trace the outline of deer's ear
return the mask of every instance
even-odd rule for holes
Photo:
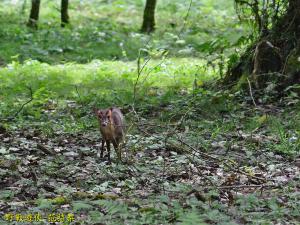
[[[103,114],[101,110],[95,108],[94,111],[95,115],[100,116],[104,115]]]
[[[110,108],[108,109],[106,114],[108,115],[106,116],[111,116],[112,114],[112,108]]]

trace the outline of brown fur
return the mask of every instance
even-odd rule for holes
[[[124,137],[125,131],[125,123],[124,118],[122,113],[119,108],[111,107],[113,108],[95,110],[96,115],[99,121],[101,136],[102,134],[102,144],[100,156],[101,158],[103,157],[104,147],[105,141],[106,143],[108,154],[108,159],[110,162],[110,143],[112,143],[117,154],[118,158],[118,160],[121,160],[121,152],[119,146],[122,141]]]

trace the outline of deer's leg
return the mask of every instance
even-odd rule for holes
[[[114,148],[118,158],[118,161],[121,161],[121,153],[118,142],[115,140],[114,139],[113,144]]]
[[[110,141],[107,140],[106,142],[108,155],[108,160],[110,163]]]
[[[105,141],[102,137],[102,143],[100,155],[100,158],[103,158],[104,149]]]

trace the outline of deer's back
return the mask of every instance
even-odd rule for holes
[[[117,108],[113,108],[112,111],[112,119],[114,127],[114,130],[117,138],[123,138],[125,130],[125,122],[124,117],[121,111]]]

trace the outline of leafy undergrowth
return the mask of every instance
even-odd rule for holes
[[[184,57],[205,57],[210,63],[217,59],[221,60],[231,54],[237,52],[232,48],[250,40],[246,35],[250,32],[248,27],[238,24],[238,19],[234,11],[234,6],[233,2],[218,0],[211,0],[193,1],[192,6],[189,10],[189,1],[183,0],[171,1],[173,0],[158,1],[156,13],[156,32],[150,36],[143,34],[139,32],[142,23],[144,3],[142,0],[92,0],[88,1],[74,0],[70,3],[69,11],[71,25],[64,29],[60,28],[60,17],[59,13],[60,1],[42,1],[39,20],[39,30],[29,30],[26,26],[30,9],[31,1],[16,0],[12,1],[2,0],[0,4],[0,53],[0,65],[9,63],[13,60],[25,61],[29,59],[33,59],[51,64],[70,62],[87,63],[94,59],[109,60],[133,60],[137,58],[139,50],[143,48],[151,55],[156,55],[159,50],[166,50],[171,56]],[[187,21],[182,20],[185,16]]]
[[[95,60],[88,64],[76,64],[50,65],[33,60],[26,61],[23,65],[15,61],[4,68],[0,68],[0,119],[13,117],[17,121],[14,125],[18,127],[27,125],[31,126],[36,123],[43,131],[51,134],[52,130],[67,131],[73,131],[84,130],[92,126],[93,121],[90,118],[90,113],[94,107],[125,106],[131,104],[135,99],[136,103],[142,107],[165,105],[174,98],[177,93],[187,93],[196,88],[203,86],[204,82],[214,77],[209,70],[204,69],[202,60],[197,59],[185,58],[180,59],[172,58],[161,60],[151,60],[144,68],[138,80],[136,69],[136,62],[106,61]],[[23,108],[21,107],[29,101],[31,102]],[[17,114],[20,108],[22,108],[22,113]],[[134,88],[137,92],[134,96]],[[72,106],[77,103],[76,107]]]
[[[300,117],[297,99],[285,98],[281,104],[290,105],[283,111],[281,105],[268,105],[253,107],[251,99],[241,98],[240,94],[233,95],[226,92],[213,92],[200,89],[192,95],[181,93],[168,103],[163,105],[141,105],[133,111],[131,107],[124,107],[128,126],[128,131],[123,152],[123,163],[117,164],[115,160],[110,164],[96,157],[100,144],[100,138],[95,119],[90,115],[92,125],[84,130],[69,132],[53,128],[50,135],[39,128],[41,122],[29,123],[21,128],[12,125],[0,128],[0,154],[2,155],[0,163],[1,187],[0,195],[1,223],[6,225],[10,214],[33,215],[41,215],[43,223],[49,219],[63,219],[67,225],[71,219],[70,215],[74,215],[74,224],[255,224],[297,224],[300,218],[299,169],[299,125]],[[48,126],[54,125],[58,119],[48,116]],[[71,108],[82,108],[80,104],[73,102]],[[63,116],[72,118],[72,109]],[[49,110],[43,113],[50,114]]]

